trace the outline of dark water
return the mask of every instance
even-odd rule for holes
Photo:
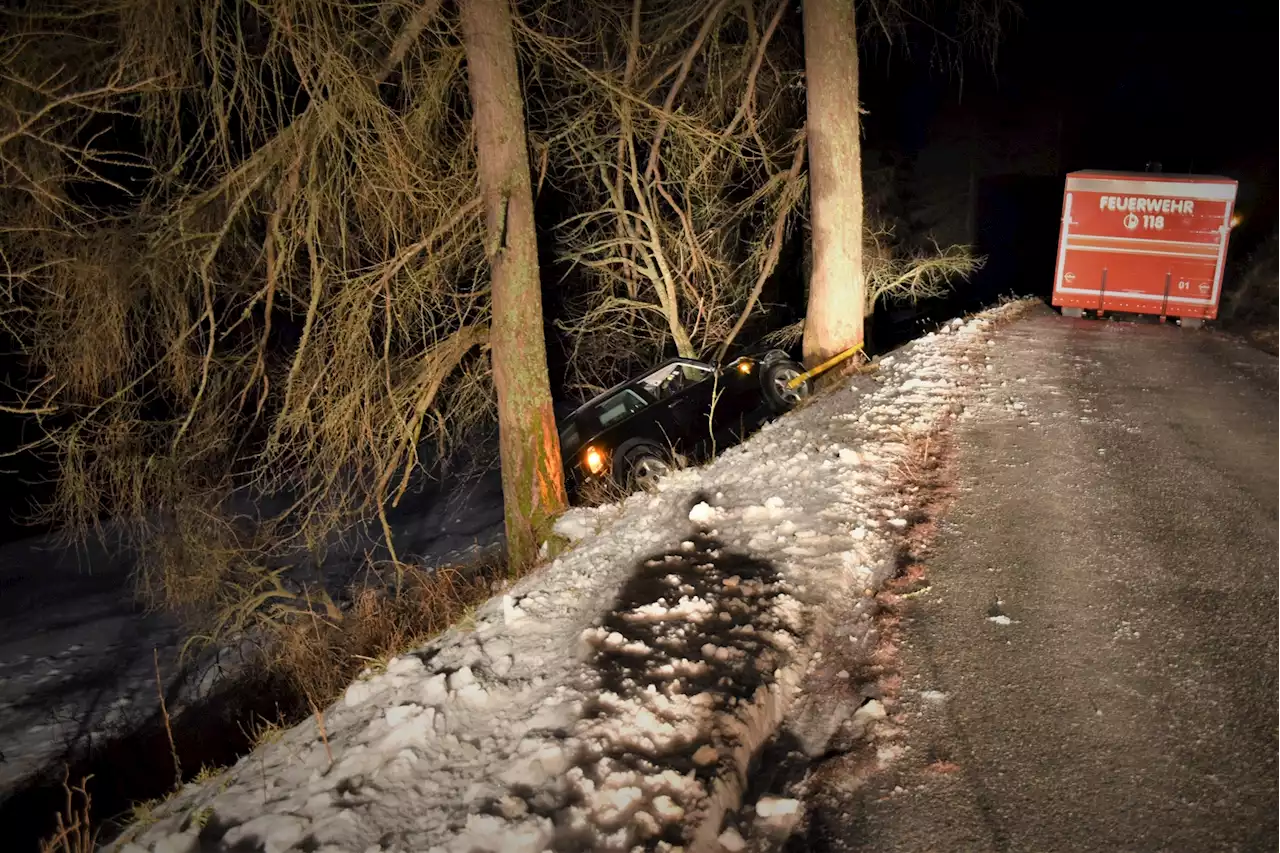
[[[85,778],[92,801],[90,819],[99,844],[108,843],[126,827],[132,805],[168,795],[175,787],[177,772],[173,756],[175,748],[183,782],[191,780],[204,768],[226,767],[251,750],[254,732],[263,721],[290,721],[299,715],[302,700],[277,684],[261,681],[238,684],[189,707],[171,721],[174,749],[170,747],[169,734],[159,711],[122,737],[96,742],[84,754],[70,756],[0,802],[0,849],[21,853],[40,850],[40,841],[56,830],[55,816],[63,811],[67,797],[62,783],[64,769],[73,787]]]

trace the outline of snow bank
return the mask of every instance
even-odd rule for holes
[[[769,426],[703,469],[674,472],[651,494],[633,495],[618,506],[571,510],[556,528],[577,547],[480,609],[470,629],[455,628],[433,643],[359,679],[324,715],[328,750],[314,721],[300,725],[203,786],[192,785],[156,811],[159,821],[130,833],[116,848],[134,853],[256,845],[260,849],[424,851],[458,853],[591,849],[716,850],[742,841],[722,820],[739,803],[750,758],[778,725],[801,685],[815,630],[827,607],[839,603],[843,623],[857,625],[869,597],[848,612],[849,597],[874,591],[892,570],[892,542],[908,513],[893,477],[912,437],[930,432],[949,417],[971,349],[985,345],[992,319],[989,314],[922,339],[891,359],[854,394],[839,388]],[[789,819],[800,807],[782,800],[764,805],[771,818]]]

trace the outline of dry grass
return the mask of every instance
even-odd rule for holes
[[[865,316],[869,318],[879,305],[912,304],[944,296],[959,283],[965,281],[985,264],[985,258],[974,254],[970,246],[958,245],[943,247],[933,242],[926,248],[913,248],[902,245],[893,228],[877,224],[869,224],[864,231],[863,254],[863,272],[865,284]],[[768,345],[788,348],[799,344],[803,337],[804,320],[770,331],[763,339]]]
[[[1243,334],[1255,345],[1275,355],[1277,348],[1277,312],[1280,305],[1280,240],[1273,235],[1261,246],[1231,270],[1225,284],[1220,317],[1226,327]]]
[[[352,591],[349,608],[327,612],[323,608],[295,611],[287,618],[273,620],[265,647],[265,667],[269,673],[283,680],[294,694],[303,698],[306,712],[313,715],[340,694],[362,670],[381,667],[395,655],[419,645],[454,624],[493,593],[495,585],[506,577],[505,564],[493,563],[472,567],[447,566],[431,569],[408,565],[397,567],[402,580],[398,589],[391,588],[375,574]]]
[[[626,499],[629,494],[628,490],[618,483],[612,476],[589,479],[585,481],[577,492],[575,503],[582,506],[593,507],[616,504]]]

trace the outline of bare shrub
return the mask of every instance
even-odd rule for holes
[[[64,771],[63,787],[65,794],[64,809],[55,815],[55,831],[40,842],[40,853],[93,853],[97,848],[96,841],[97,833],[91,828],[90,815],[92,801],[87,789],[88,778],[83,779],[78,786],[70,786],[69,775]]]
[[[1221,317],[1225,322],[1241,325],[1261,324],[1275,326],[1280,299],[1280,240],[1274,234],[1240,263],[1226,283],[1222,304]]]

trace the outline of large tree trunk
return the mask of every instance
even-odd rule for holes
[[[491,268],[492,320],[490,339],[498,405],[507,551],[512,571],[518,571],[533,563],[553,518],[567,506],[558,438],[549,388],[529,164],[509,0],[460,0],[461,26],[466,54],[477,149],[477,159],[488,234],[486,252]]]
[[[858,62],[853,0],[803,0],[803,21],[806,79],[813,266],[810,281],[803,345],[805,363],[812,366],[862,341],[865,295],[862,261],[863,233],[863,199],[860,157],[860,111],[858,97]]]

